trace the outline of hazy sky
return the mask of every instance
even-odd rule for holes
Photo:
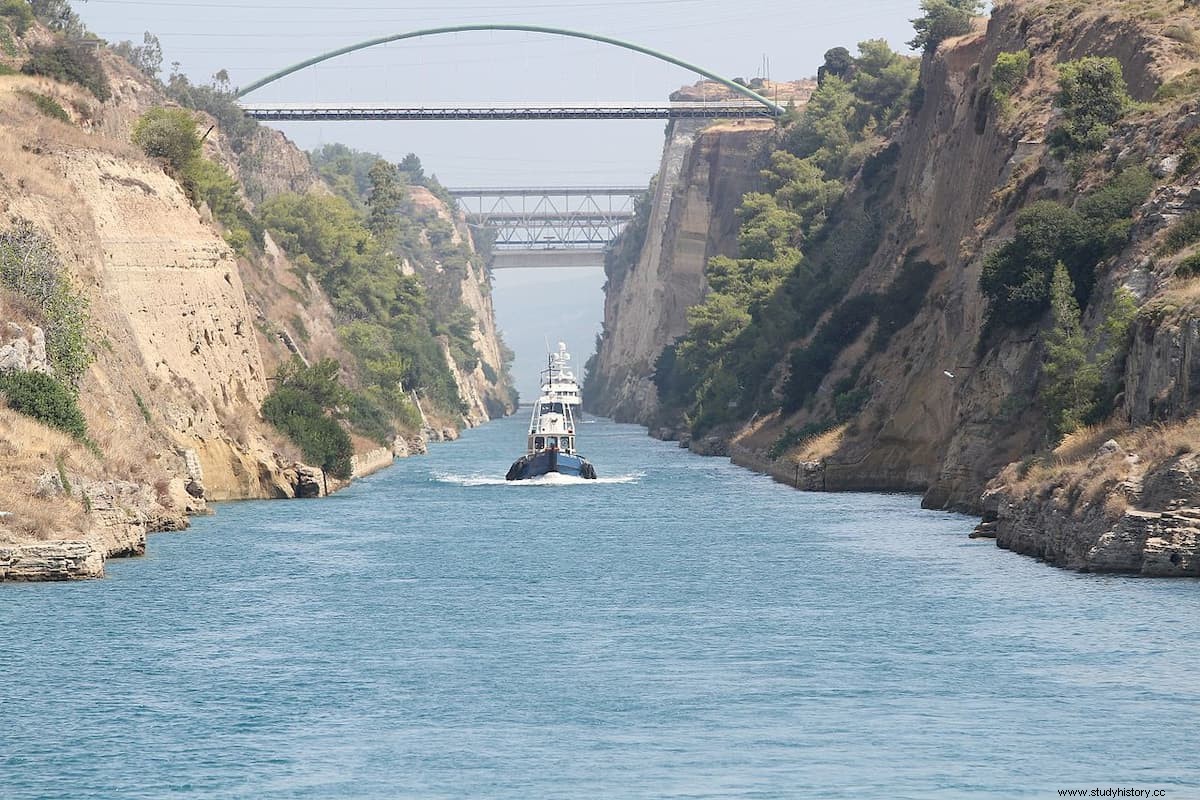
[[[413,2],[289,0],[90,0],[74,4],[88,26],[104,39],[140,41],[146,30],[161,38],[167,65],[175,61],[193,81],[206,82],[218,69],[226,69],[237,86],[318,53],[391,33],[455,24],[502,22],[550,25],[603,34],[658,49],[730,77],[755,77],[769,61],[769,76],[780,81],[813,75],[826,49],[882,36],[898,49],[912,34],[909,19],[916,15],[918,0],[848,0],[807,4],[777,0],[516,0],[417,0]],[[659,100],[698,76],[641,55],[595,43],[533,34],[496,32],[455,34],[395,43],[335,59],[260,90],[249,99],[296,102],[407,101],[516,101]],[[447,185],[556,185],[645,183],[657,167],[664,125],[661,121],[509,121],[501,122],[420,122],[290,123],[279,126],[306,150],[335,140],[397,160],[412,151]]]

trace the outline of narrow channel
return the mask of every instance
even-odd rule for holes
[[[501,477],[525,435],[521,414],[479,428],[320,501],[226,503],[185,532],[154,536],[147,557],[111,562],[108,579],[68,585],[6,585],[0,611],[0,667],[7,699],[0,739],[5,790],[21,797],[224,798],[504,798],[573,797],[1042,797],[1055,786],[1091,785],[1119,762],[1130,785],[1194,785],[1200,732],[1193,719],[1200,692],[1189,669],[1200,659],[1200,639],[1178,634],[1200,611],[1195,583],[1075,574],[967,540],[973,518],[920,510],[913,495],[803,494],[715,458],[704,458],[646,436],[644,429],[597,420],[581,425],[581,443],[602,479],[568,484],[506,484]]]

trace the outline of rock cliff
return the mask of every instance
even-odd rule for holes
[[[314,496],[324,492],[320,471],[299,463],[299,453],[259,416],[270,374],[290,357],[348,359],[332,306],[319,285],[267,237],[263,251],[239,258],[205,206],[195,207],[176,180],[129,143],[132,125],[148,108],[171,104],[159,86],[106,50],[99,58],[114,90],[104,103],[78,87],[39,77],[0,74],[0,231],[22,219],[46,235],[88,307],[87,337],[92,360],[77,388],[89,433],[86,441],[60,433],[0,404],[0,579],[62,579],[102,575],[104,558],[144,552],[146,532],[186,528],[186,515],[206,512],[208,500]],[[485,274],[474,265],[462,283],[461,296],[475,315],[479,363],[467,371],[446,356],[468,407],[465,418],[445,420],[445,425],[475,424],[508,410],[504,365]],[[237,188],[247,199],[283,191],[327,191],[304,154],[276,132],[259,128],[251,139],[251,159],[236,155],[224,131],[214,127],[205,152],[245,181]],[[52,372],[44,334],[17,296],[0,288],[0,370]],[[393,450],[363,440],[353,465],[356,476],[390,464],[393,453],[424,452],[418,431]],[[53,42],[52,34],[35,25],[0,62],[18,66],[31,42]],[[431,194],[426,200],[450,219],[453,213]],[[45,113],[45,107],[62,108],[65,120]]]
[[[932,277],[915,311],[881,348],[872,346],[876,321],[842,346],[812,398],[800,411],[747,414],[741,423],[693,437],[687,423],[660,432],[684,438],[698,451],[725,455],[802,488],[829,490],[899,490],[923,492],[925,506],[985,513],[984,535],[996,535],[1001,545],[1072,568],[1193,575],[1197,557],[1192,495],[1183,489],[1161,492],[1145,488],[1194,446],[1191,416],[1200,405],[1194,267],[1176,268],[1192,250],[1163,258],[1165,234],[1197,210],[1195,135],[1200,119],[1192,93],[1176,91],[1199,75],[1193,42],[1197,15],[1181,6],[1168,16],[1149,14],[1138,3],[1115,0],[1086,7],[1018,0],[997,5],[988,21],[926,53],[913,101],[855,176],[825,234],[845,249],[858,249],[845,298],[885,296],[911,265],[922,265]],[[985,332],[988,301],[979,287],[987,256],[1013,237],[1019,213],[1043,199],[1069,206],[1128,166],[1144,166],[1153,176],[1153,192],[1132,212],[1127,241],[1097,265],[1094,297],[1110,298],[1121,288],[1139,305],[1115,414],[1087,453],[1068,441],[1071,457],[1046,447],[1051,437],[1042,403],[1048,320]],[[705,293],[697,260],[735,248],[732,203],[696,206],[696,218],[660,213],[633,270],[610,277],[597,409],[653,425],[657,398],[648,377],[661,350],[687,328],[684,314],[663,312],[663,297],[684,296],[686,305]],[[1055,101],[1061,63],[1086,56],[1116,58],[1135,106],[1094,154],[1070,161],[1054,150],[1048,136],[1064,119]],[[709,160],[691,158],[686,169],[664,167],[655,199],[687,197],[712,174]],[[680,259],[677,231],[727,231],[722,246]],[[810,335],[761,344],[779,353],[771,378],[777,398],[788,374],[788,353],[813,341]],[[1030,59],[1010,95],[1000,95],[994,65],[1016,54]],[[1104,299],[1084,307],[1083,329],[1096,338],[1114,307]],[[757,165],[751,160],[724,180],[729,188],[752,186]],[[1095,447],[1110,437],[1123,455],[1094,460]],[[837,396],[854,396],[861,405],[847,414],[834,406]],[[1167,422],[1166,432],[1151,438],[1140,425]],[[824,430],[789,447],[793,430]]]
[[[774,124],[770,121],[710,124],[692,120],[676,120],[669,125],[663,155],[651,195],[645,237],[633,264],[619,264],[608,258],[603,331],[596,357],[590,365],[585,399],[591,411],[622,421],[651,425],[658,413],[657,389],[651,379],[656,361],[663,347],[687,330],[687,310],[702,299],[706,293],[705,266],[712,255],[736,256],[738,223],[735,211],[743,194],[759,186],[758,170],[767,145],[774,135]]]

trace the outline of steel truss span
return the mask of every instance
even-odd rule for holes
[[[563,251],[581,249],[602,251],[610,245],[634,216],[636,199],[645,190],[637,188],[602,187],[594,188],[523,188],[450,189],[471,226],[491,231],[495,236],[493,247],[498,252],[510,249],[520,250]]]
[[[325,104],[247,104],[242,107],[245,114],[261,121],[345,121],[364,120],[387,121],[510,120],[688,119],[750,119],[773,118],[774,113],[755,102],[722,101],[718,102],[615,103],[590,103],[443,104],[429,105],[370,104],[337,105]]]

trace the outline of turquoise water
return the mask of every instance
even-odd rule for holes
[[[1059,787],[1167,788],[1169,798],[1200,797],[1198,584],[1067,573],[965,538],[973,519],[921,510],[911,496],[803,494],[717,460],[692,456],[635,428],[602,422],[581,426],[581,448],[607,480],[583,485],[504,485],[501,477],[523,441],[524,416],[486,426],[321,501],[225,504],[187,532],[154,536],[146,558],[111,562],[107,580],[67,585],[0,585],[0,796],[7,798],[882,798],[1051,797]]]

